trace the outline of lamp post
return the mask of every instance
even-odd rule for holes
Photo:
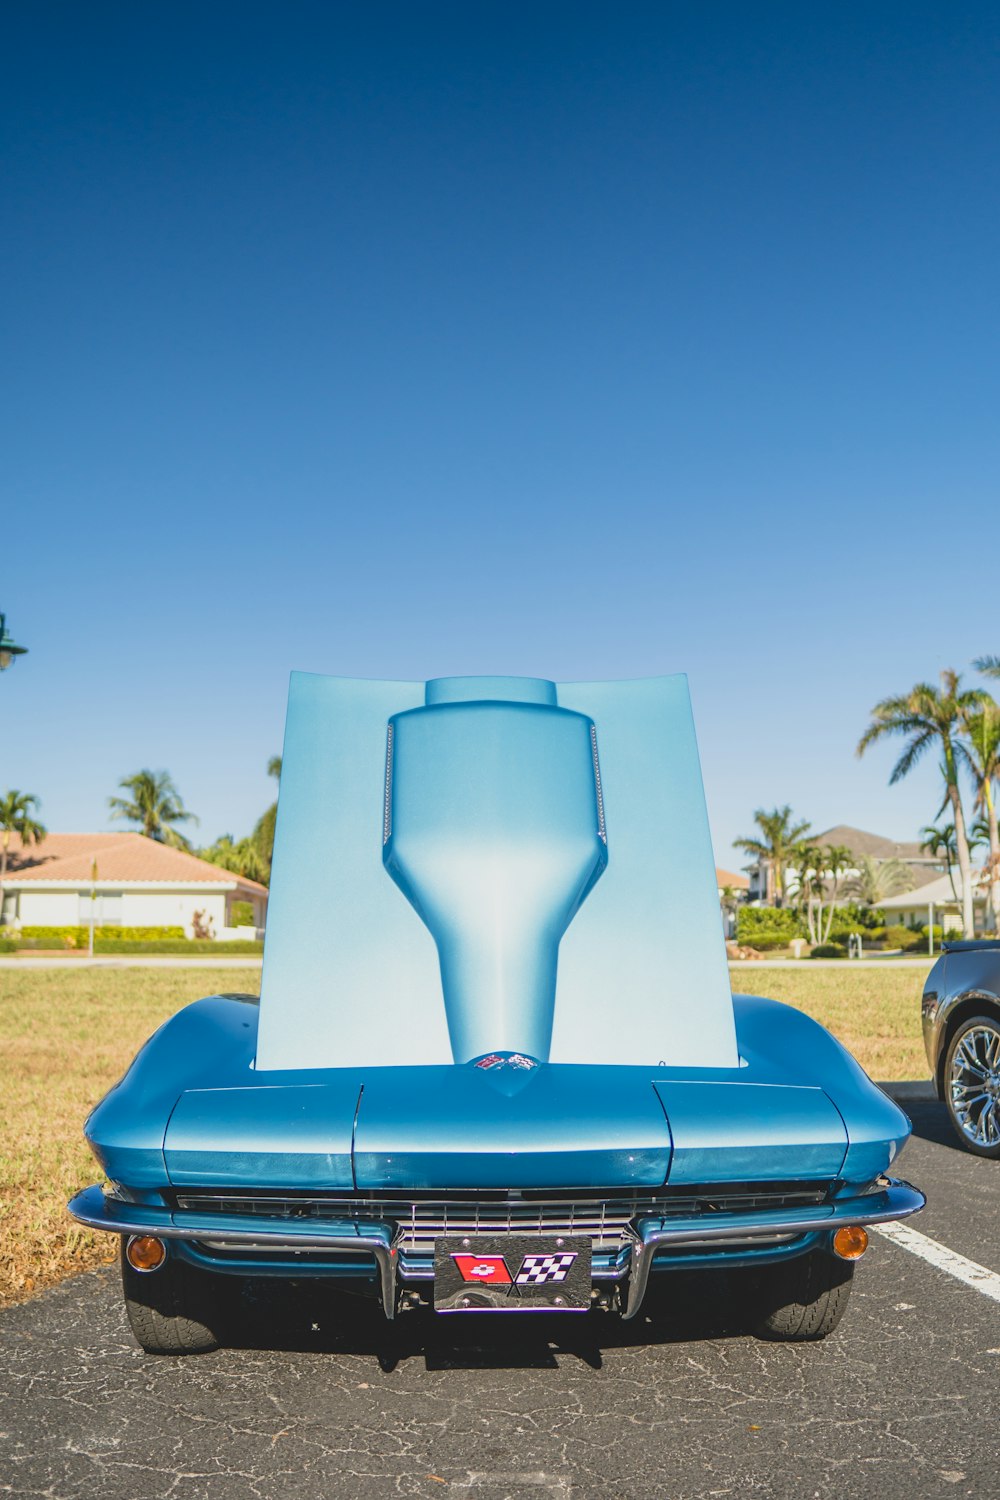
[[[0,611],[0,672],[10,667],[17,656],[26,654],[28,648],[16,644],[8,632],[6,626],[6,615]]]

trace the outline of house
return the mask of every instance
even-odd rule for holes
[[[956,870],[954,890],[948,874],[943,875],[917,889],[884,898],[879,904],[884,913],[887,924],[902,924],[914,927],[931,925],[931,910],[933,907],[933,924],[941,927],[946,935],[962,931],[962,915],[961,900],[956,897],[956,891],[962,891],[959,876]],[[972,870],[975,928],[980,931],[985,928],[988,888],[982,870]]]
[[[938,878],[943,868],[941,859],[922,850],[918,843],[897,841],[848,825],[836,825],[826,830],[809,836],[805,842],[814,847],[836,846],[846,848],[859,863],[842,871],[839,879],[840,885],[859,873],[862,856],[869,856],[881,863],[894,858],[905,865],[910,873],[913,890]],[[766,862],[760,861],[749,868],[749,901],[766,901],[767,885]],[[786,886],[793,892],[798,885],[798,873],[792,866],[786,870]]]
[[[23,926],[95,926],[181,927],[193,937],[196,912],[214,936],[224,937],[233,931],[233,903],[250,903],[254,928],[264,927],[268,894],[266,886],[234,874],[182,850],[176,849],[134,832],[86,834],[49,833],[43,842],[23,848],[17,835],[11,836],[0,918],[3,924]]]
[[[750,883],[748,877],[744,874],[728,871],[716,866],[718,893],[722,909],[723,930],[727,939],[735,935],[737,915],[736,906],[747,898]]]

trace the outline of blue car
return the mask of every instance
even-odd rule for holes
[[[125,1302],[136,1339],[150,1353],[204,1351],[224,1337],[222,1291],[238,1277],[321,1278],[377,1299],[387,1319],[421,1304],[447,1315],[611,1312],[635,1318],[653,1277],[666,1289],[677,1270],[734,1273],[752,1323],[767,1339],[822,1339],[841,1319],[868,1225],[905,1217],[923,1206],[921,1193],[887,1175],[909,1133],[909,1122],[832,1036],[802,1012],[767,999],[731,994],[697,747],[685,677],[588,684],[500,676],[371,683],[296,673],[291,680],[261,996],[217,994],[188,1006],[160,1028],[86,1122],[86,1135],[107,1179],[69,1204],[81,1223],[121,1236]]]

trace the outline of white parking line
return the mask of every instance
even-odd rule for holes
[[[1000,1275],[993,1271],[953,1251],[907,1225],[899,1222],[871,1226],[874,1232],[899,1245],[933,1266],[946,1272],[961,1282],[979,1291],[996,1302],[1000,1302]]]

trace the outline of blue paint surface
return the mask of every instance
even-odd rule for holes
[[[492,1047],[518,1048],[558,1063],[737,1067],[738,1061],[713,859],[686,679],[681,676],[623,683],[558,685],[537,678],[437,678],[426,684],[376,683],[292,674],[262,985],[262,1012],[257,1068],[448,1064]],[[596,741],[603,805],[598,805],[592,756]]]
[[[345,1189],[353,1172],[358,1187],[617,1186],[829,1178],[857,1188],[890,1167],[910,1132],[908,1119],[825,1029],[794,1008],[756,997],[737,996],[734,1003],[743,1065],[739,1070],[544,1064],[517,1076],[461,1065],[259,1071],[252,1067],[259,1007],[245,1000],[214,996],[179,1011],[144,1047],[123,1079],[100,1103],[87,1122],[87,1136],[108,1176],[141,1191],[180,1185]]]

